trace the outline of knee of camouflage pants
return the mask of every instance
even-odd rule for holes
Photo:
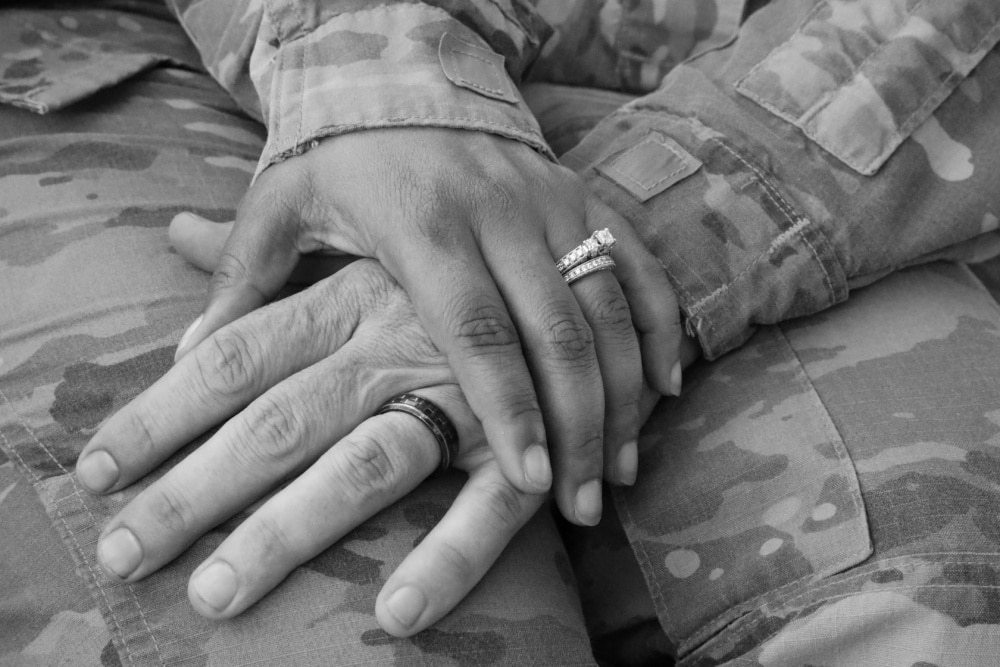
[[[643,433],[639,484],[617,494],[617,508],[652,595],[656,617],[677,651],[679,665],[995,665],[1000,647],[1000,449],[1000,308],[983,286],[964,265],[939,263],[903,271],[852,295],[851,301],[820,315],[763,329],[742,349],[687,373],[684,397],[662,402]],[[641,618],[621,619],[623,627],[641,627]]]
[[[400,641],[381,632],[374,616],[374,599],[386,577],[445,512],[463,480],[457,475],[436,478],[298,570],[264,601],[233,621],[211,622],[196,615],[186,601],[186,581],[195,566],[220,543],[241,515],[208,534],[185,555],[154,576],[134,584],[112,582],[95,561],[96,539],[103,525],[151,480],[106,498],[88,495],[71,475],[77,454],[102,421],[169,369],[178,339],[202,306],[209,276],[187,265],[169,246],[166,227],[175,213],[188,209],[213,220],[229,220],[248,184],[264,139],[262,127],[245,117],[203,71],[162,66],[46,117],[0,105],[0,452],[0,558],[0,663],[142,664],[394,664],[594,664],[568,562],[550,515],[543,512],[517,537],[489,575],[454,613],[430,630]],[[75,27],[120,22],[163,31],[157,38],[184,39],[178,25],[120,11],[72,10]],[[36,24],[66,19],[58,9],[51,15],[31,11]],[[44,520],[47,510],[52,526],[24,525]]]

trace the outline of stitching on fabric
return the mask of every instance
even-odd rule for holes
[[[105,603],[122,640],[121,642],[127,653],[130,662],[135,663],[135,659],[128,644],[125,639],[125,633],[119,622],[105,588],[101,583],[94,568],[84,556],[81,546],[58,506],[58,503],[53,503],[53,510],[58,518],[67,534],[72,540],[74,546],[82,561],[90,573],[93,581]],[[10,452],[17,458],[21,465],[34,479],[33,486],[38,484],[42,481],[40,477],[27,463],[21,455],[17,448],[13,446],[1,430],[0,435]],[[21,425],[37,444],[40,444],[37,438],[27,427],[25,423],[19,418]],[[1,389],[0,396],[12,412],[17,416],[9,400]],[[74,494],[78,493],[75,488],[75,482],[69,478],[74,487]],[[63,467],[56,461],[61,470]],[[51,459],[51,453],[47,452]]]
[[[487,64],[491,69],[495,68],[495,64],[488,60],[472,53],[454,48],[448,54],[452,62],[452,66],[461,73],[461,67],[455,55],[456,53],[465,55],[469,57]],[[461,83],[470,87],[497,95],[504,95],[506,91],[499,88],[490,88],[486,86],[470,80],[460,74],[459,77]]]
[[[758,256],[728,283],[718,288],[695,304],[691,309],[700,310],[720,296],[733,285],[751,272],[760,263],[771,256],[797,234],[804,242],[819,265],[831,300],[833,300],[835,292],[832,286],[832,281],[825,267],[814,249],[800,233],[812,224],[810,220],[803,216],[792,217],[797,213],[767,180],[758,168],[750,163],[723,142],[717,140],[713,140],[748,168],[758,177],[756,182],[759,183],[768,199],[783,213],[787,221],[791,226],[773,239],[767,251]]]
[[[480,61],[487,64],[492,68],[494,67],[494,62],[483,57],[477,54],[466,51],[464,51],[454,48],[450,50],[452,54],[459,53]]]
[[[554,161],[547,144],[530,127],[526,128],[510,124],[504,124],[467,116],[417,116],[413,117],[391,117],[381,118],[376,121],[326,126],[319,127],[312,133],[317,140],[364,129],[394,126],[399,123],[414,121],[425,124],[433,121],[472,123],[483,129],[524,141],[541,152],[550,159]],[[276,153],[272,150],[268,160],[268,167],[296,154],[297,146]]]
[[[802,22],[788,39],[776,46],[756,64],[751,68],[749,72],[738,80],[736,84],[736,89],[743,89],[746,81],[757,74],[765,66],[763,65],[779,52],[786,48],[791,41],[803,34],[806,27],[815,19],[822,7],[829,5],[825,0],[818,0],[811,10],[807,13]],[[747,94],[751,91],[744,91]]]
[[[829,102],[834,96],[855,80],[863,68],[888,45],[891,41],[895,39],[920,7],[924,4],[925,0],[920,0],[902,19],[894,32],[881,43],[860,63],[854,69],[850,77],[842,83],[823,94],[799,118],[793,118],[788,112],[780,111],[773,103],[769,103],[773,110],[800,127],[818,114]],[[828,0],[821,0],[793,36],[774,49],[771,53],[754,67],[751,73],[755,73],[758,68],[762,68],[769,59],[779,51],[792,49],[791,44],[794,38],[802,35],[806,26],[814,21],[822,6],[829,6]],[[745,81],[750,77],[749,73],[738,82],[737,86],[744,86]]]
[[[757,264],[771,255],[777,248],[768,248],[767,253],[757,258],[743,271],[731,281],[721,286],[693,305],[690,294],[686,294],[686,308],[688,312],[688,321],[699,331],[705,330],[704,338],[711,342],[713,349],[718,335],[714,323],[696,311],[707,305],[708,299],[717,299],[731,289],[733,285]],[[804,230],[810,222],[806,218],[798,216],[795,210],[760,171],[716,136],[702,142],[706,144],[711,142],[722,147],[757,175],[759,183],[772,203],[784,214],[792,228],[799,224]],[[804,235],[800,235],[800,239],[811,253],[818,264],[823,275],[822,279],[829,292],[831,302],[835,302],[836,294],[832,278],[811,241]],[[636,105],[630,107],[628,114],[657,118],[656,114],[671,113],[669,109],[652,106]],[[716,131],[693,118],[684,118],[684,123],[718,136]],[[664,267],[669,277],[676,280],[676,276]],[[627,115],[620,111],[613,115]],[[781,235],[771,243],[777,242]]]
[[[659,185],[687,169],[689,165],[686,158],[669,145],[652,139],[647,139],[624,153],[614,160],[609,167],[611,171],[641,188],[647,191],[656,189]],[[633,178],[619,169],[618,164],[630,154],[640,149],[643,145],[648,143],[655,144],[668,150],[681,160],[682,164],[679,168],[647,186],[647,185]]]
[[[862,591],[856,591],[825,597],[816,601],[823,602],[830,600],[845,599],[861,595],[869,595],[885,591],[910,590],[929,588],[947,589],[954,588],[1000,589],[1000,586],[985,586],[954,584],[917,584],[919,585],[883,587],[876,590]],[[855,579],[867,577],[885,561],[880,561],[867,568],[864,572],[833,582],[829,582],[813,590],[785,600],[784,605],[788,605],[826,589],[837,585],[846,583]],[[933,562],[941,564],[972,564],[993,565],[997,564],[999,555],[991,559],[978,560],[958,559],[950,558]],[[764,623],[768,619],[762,618],[757,618],[744,623],[750,631]],[[910,563],[896,569],[916,569],[917,564],[911,561],[924,554],[897,557],[911,559]],[[761,640],[761,645],[781,632],[783,628],[779,628]],[[952,556],[958,554],[946,554]]]
[[[801,218],[789,228],[773,239],[767,250],[753,260],[731,281],[717,288],[711,293],[700,300],[692,306],[692,310],[700,311],[727,291],[737,282],[750,272],[761,262],[770,256],[789,241],[794,236],[811,222],[806,218]]]
[[[957,70],[953,70],[950,74],[928,97],[922,105],[903,121],[900,132],[908,135],[909,129],[904,130],[918,114],[922,113],[923,109],[931,103],[933,99],[941,90],[950,85],[953,80],[960,77],[964,78],[965,75],[960,74]],[[993,39],[1000,31],[1000,18],[986,34],[981,41],[976,45],[974,51],[978,51],[982,49],[985,44]]]
[[[954,556],[962,554],[939,552],[927,554],[913,554],[880,560],[865,567],[862,571],[846,576],[835,581],[828,581],[811,590],[801,592],[783,599],[778,595],[771,603],[786,606],[834,587],[867,577],[873,572],[882,568],[884,564],[896,560],[906,560],[907,562],[895,569],[913,570],[922,563],[915,563],[913,559],[924,556],[940,555],[950,557],[933,562],[947,564],[951,563],[970,564],[996,564],[1000,558],[1000,554],[996,554],[993,558],[977,560],[973,559],[955,559]],[[800,583],[809,579],[809,577],[803,577],[792,584]],[[971,555],[980,556],[988,555],[972,551]],[[790,587],[787,585],[777,590],[783,590]]]
[[[308,41],[303,43],[300,58],[300,67],[296,74],[298,81],[299,88],[298,123],[295,135],[295,142],[299,143],[303,134],[303,128],[306,114],[305,111],[305,101],[307,85],[306,86],[305,74],[308,63],[307,56],[307,52],[309,45]]]
[[[11,403],[1,389],[0,396],[28,434],[34,441],[68,478],[74,490],[72,496],[68,496],[62,500],[75,497],[86,513],[95,529],[98,524],[96,518],[80,493],[80,489],[72,474],[65,468],[22,418],[18,416]],[[74,532],[70,530],[65,518],[59,508],[54,506],[56,512],[75,545],[81,556],[81,560],[86,564],[93,577],[93,581],[100,591],[106,602],[122,638],[122,643],[126,648],[130,660],[134,663],[135,659],[125,640],[125,635],[118,621],[105,589],[95,571],[87,558],[83,556],[83,550]],[[165,665],[158,642],[148,623],[147,619],[131,583],[126,586],[138,611],[143,624],[154,646],[160,665]],[[26,469],[31,470],[17,451],[8,444],[8,448],[17,455],[22,464]],[[31,471],[38,484],[41,480],[35,472]]]
[[[884,51],[890,43],[894,41],[911,20],[916,13],[924,4],[926,0],[920,0],[903,17],[896,29],[879,44],[854,70],[850,78],[843,83],[824,94],[802,118],[807,119],[812,119],[837,95],[857,79],[867,65]],[[829,1],[824,0],[828,6]]]
[[[925,2],[921,0],[904,18],[897,30],[873,51],[855,70],[850,79],[821,96],[806,113],[797,119],[748,87],[747,82],[779,50],[785,48],[800,31],[773,50],[746,75],[737,82],[736,86],[739,91],[779,117],[784,119],[800,129],[807,137],[859,173],[871,172],[896,150],[923,118],[922,116],[928,107],[941,103],[940,93],[953,85],[956,80],[965,76],[954,68],[911,114],[891,133],[892,137],[883,151],[864,163],[826,147],[826,143],[819,139],[815,125],[810,123],[837,96],[842,95],[847,87],[856,81],[863,68],[893,40]],[[993,40],[1000,29],[999,19],[975,47],[972,52],[981,50],[985,44]],[[813,9],[802,28],[814,19],[818,9]]]
[[[643,545],[638,535],[633,535],[634,529],[638,524],[633,517],[628,503],[624,501],[616,503],[616,508],[623,510],[627,523],[622,522],[629,538],[629,543],[639,562],[640,568],[656,607],[671,627],[675,625],[665,598],[663,587],[654,575],[655,569],[652,565],[651,557]],[[665,634],[670,638],[671,634],[664,629]],[[620,493],[616,488],[614,493]]]
[[[868,538],[868,546],[863,552],[869,555],[872,551],[872,543],[870,535],[870,527],[862,494],[856,465],[844,442],[843,434],[838,429],[830,416],[831,412],[825,403],[812,378],[807,371],[807,366],[789,340],[782,328],[778,325],[776,332],[784,341],[789,351],[797,361],[796,374],[809,388],[824,416],[825,428],[832,435],[839,439],[840,446],[835,448],[840,462],[849,466],[850,470],[853,475],[853,485],[856,493],[851,496],[852,504],[857,515],[861,519],[865,533]]]
[[[848,160],[839,156],[837,157],[853,168],[862,173],[872,170],[876,164],[880,164],[899,147],[899,146],[924,119],[923,114],[928,107],[935,107],[943,101],[939,96],[941,92],[952,86],[956,79],[964,79],[966,75],[953,68],[949,74],[926,98],[899,126],[893,134],[893,138],[882,152],[863,165],[856,164],[857,160]],[[993,26],[976,46],[974,51],[981,50],[984,44],[992,40],[1000,29],[1000,20]],[[815,137],[815,131],[806,134],[818,144],[823,145]],[[843,87],[836,92],[843,93]]]
[[[747,87],[747,81],[760,70],[771,57],[781,50],[789,50],[794,39],[803,34],[805,27],[815,20],[821,6],[829,6],[828,0],[821,0],[810,13],[807,18],[791,37],[773,50],[736,84],[737,89],[776,115],[788,121],[800,129],[814,142],[825,148],[825,143],[818,139],[815,130],[807,126],[834,98],[855,81],[866,65],[882,52],[899,34],[926,0],[921,0],[908,11],[892,34],[886,37],[853,71],[850,78],[822,95],[799,118],[781,109],[773,102]],[[851,159],[840,156],[843,151],[829,151],[857,171],[865,172],[878,160],[874,159],[864,166]],[[884,151],[876,157],[885,155]],[[893,134],[899,135],[899,130]]]
[[[881,587],[876,590],[863,590],[828,596],[816,601],[822,603],[838,600],[842,600],[863,595],[870,595],[894,591],[936,589],[944,590],[948,589],[991,590],[1000,590],[1000,586],[949,584],[918,584],[907,586],[887,586]],[[769,619],[763,618],[758,618],[744,622],[743,625],[748,626],[743,630],[751,632]],[[954,561],[937,561],[946,564],[995,564],[997,561],[989,561],[981,563],[963,560]],[[758,644],[762,645],[786,629],[782,627],[761,638]],[[690,655],[683,659],[695,656],[705,648],[700,646],[696,649],[692,650]],[[742,619],[738,619],[733,625],[739,624]],[[710,639],[705,642],[706,646]]]
[[[726,626],[738,623],[757,606],[775,597],[780,597],[781,592],[800,585],[806,581],[823,579],[839,573],[845,568],[857,563],[857,559],[871,554],[871,541],[869,537],[864,548],[853,550],[818,572],[813,572],[770,591],[766,591],[722,612],[703,623],[700,630],[685,638],[675,636],[680,654],[698,649],[690,646],[703,644],[711,638],[706,635],[714,635]],[[843,439],[828,416],[829,412],[815,388],[813,382],[804,371],[804,366],[783,332],[775,328],[789,354],[799,363],[796,377],[800,383],[807,385],[823,413],[827,416],[824,429],[830,435]],[[857,494],[853,494],[851,499],[856,515],[862,520],[864,532],[870,535],[864,506],[860,493],[855,465],[845,447],[842,456],[838,450],[838,462],[847,465],[854,474]],[[673,626],[674,622],[670,615],[663,588],[657,579],[650,575],[647,579],[647,585],[669,624]],[[653,572],[652,561],[639,539],[629,540],[634,551],[641,551],[637,556],[641,562],[643,573]],[[638,526],[626,502],[620,502],[615,505],[623,511],[632,526]]]
[[[866,510],[861,493],[856,465],[845,445],[835,448],[838,462],[842,468],[846,466],[853,475],[854,489],[856,493],[851,494],[851,502],[856,516],[861,522],[861,527],[867,539],[864,547],[850,552],[818,572],[813,572],[772,590],[761,593],[719,614],[704,624],[701,631],[692,635],[684,644],[685,648],[691,644],[702,644],[710,639],[703,635],[718,633],[725,625],[739,623],[741,618],[752,612],[752,608],[768,603],[773,598],[780,597],[780,592],[810,580],[819,580],[832,576],[857,563],[857,559],[869,557],[873,550]],[[773,327],[775,334],[784,343],[784,347],[795,360],[795,377],[812,395],[814,404],[822,413],[824,421],[823,429],[831,438],[837,438],[843,444],[843,437],[829,416],[830,412],[805,369],[805,365],[781,328]]]

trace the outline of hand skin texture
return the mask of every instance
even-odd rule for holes
[[[374,260],[361,260],[300,293],[260,309],[219,330],[181,359],[166,375],[104,424],[82,453],[76,474],[94,492],[113,492],[136,481],[201,432],[225,420],[216,434],[132,501],[106,526],[98,543],[98,557],[108,572],[129,582],[148,576],[186,550],[196,539],[287,480],[292,480],[245,520],[192,575],[188,588],[191,605],[208,618],[236,616],[270,591],[298,565],[316,556],[367,518],[401,498],[435,470],[439,461],[438,447],[426,427],[402,412],[371,416],[389,397],[409,390],[437,403],[459,428],[461,447],[455,466],[471,476],[450,511],[390,577],[376,602],[378,622],[391,634],[405,636],[427,627],[453,608],[486,572],[512,536],[544,502],[545,494],[524,494],[505,479],[446,362],[420,326],[405,293]]]
[[[575,173],[548,161],[524,144],[486,133],[436,128],[392,128],[361,131],[326,139],[302,154],[267,168],[246,194],[215,271],[207,307],[184,337],[176,355],[183,357],[214,331],[265,304],[287,281],[302,254],[334,251],[378,259],[412,299],[416,313],[437,348],[443,351],[507,478],[522,492],[541,493],[551,488],[565,518],[581,525],[595,525],[602,514],[600,480],[629,485],[636,477],[636,440],[641,421],[638,407],[643,375],[659,393],[679,393],[681,328],[675,296],[661,266],[621,218],[589,194]],[[555,268],[555,261],[598,229],[606,227],[618,238],[616,272],[602,271],[568,286]]]
[[[98,547],[100,560],[109,573],[129,581],[141,579],[168,563],[207,531],[242,510],[286,480],[293,480],[245,521],[192,575],[188,595],[196,611],[210,618],[234,617],[264,596],[299,565],[323,551],[364,520],[409,492],[437,467],[439,454],[431,433],[413,418],[396,412],[369,417],[387,398],[408,389],[436,402],[458,426],[461,448],[454,466],[469,473],[468,482],[443,520],[390,577],[376,601],[376,614],[384,630],[402,637],[425,629],[455,607],[487,571],[508,542],[544,502],[544,494],[525,493],[506,480],[445,360],[419,324],[407,295],[375,261],[314,255],[301,261],[292,277],[313,287],[254,312],[217,331],[102,427],[81,455],[76,474],[87,488],[100,493],[115,492],[140,478],[199,433],[229,419],[212,438],[134,500],[104,528]],[[206,271],[214,268],[232,226],[183,215],[171,223],[171,240],[183,256]],[[645,386],[640,409],[644,420],[659,396]],[[694,346],[685,338],[685,363],[694,359]]]

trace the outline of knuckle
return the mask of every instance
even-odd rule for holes
[[[364,498],[395,487],[400,477],[401,471],[400,466],[378,440],[368,435],[361,435],[340,444],[340,456],[334,459],[339,463],[334,473],[338,482],[359,498]]]
[[[443,564],[443,569],[452,579],[465,585],[470,584],[476,578],[476,569],[471,559],[459,548],[447,541],[441,541],[436,546],[438,561]]]
[[[224,250],[220,256],[215,270],[212,275],[210,282],[210,292],[213,293],[233,287],[244,282],[249,273],[248,267],[241,258],[229,251]]]
[[[280,523],[270,518],[263,517],[254,520],[250,527],[251,538],[260,554],[262,562],[273,564],[286,562],[290,556],[294,558],[298,555],[294,542],[283,528]]]
[[[285,470],[294,468],[300,461],[302,455],[299,443],[303,435],[302,421],[296,412],[280,400],[265,393],[247,411],[247,417],[243,427],[245,434],[234,447],[234,452],[248,469],[272,471],[276,469]]]
[[[594,353],[594,339],[592,330],[582,318],[554,310],[544,319],[544,337],[546,357],[560,363],[574,365],[584,365],[597,362]]]
[[[607,439],[612,441],[634,437],[641,426],[640,417],[639,392],[630,392],[619,398],[609,409],[605,421],[605,427]]]
[[[592,430],[581,434],[581,437],[566,439],[566,450],[569,456],[578,460],[585,460],[591,458],[600,461],[603,457],[603,444],[604,442],[602,430]]]
[[[155,523],[163,528],[170,534],[186,534],[195,529],[197,521],[192,505],[181,491],[169,486],[165,486],[152,495],[149,507],[149,511]]]
[[[463,351],[475,354],[496,352],[503,349],[519,346],[519,340],[512,322],[503,308],[487,298],[466,297],[456,309],[457,313],[455,319],[454,336]]]
[[[460,194],[455,175],[449,171],[439,171],[429,174],[404,170],[394,175],[399,202],[406,204],[399,209],[405,212],[408,225],[417,239],[431,246],[446,249],[454,247],[455,243],[454,224],[457,216],[461,216],[466,198]]]
[[[485,201],[490,207],[494,214],[505,218],[518,209],[519,205],[511,191],[513,186],[518,185],[522,179],[521,175],[510,169],[495,176],[480,177],[471,179],[471,186],[469,191],[476,201]]]
[[[529,385],[522,391],[518,391],[512,386],[513,391],[501,394],[495,406],[497,413],[497,419],[506,424],[523,424],[531,426],[536,433],[535,440],[544,441],[544,423],[542,411],[537,401],[533,388]]]
[[[592,306],[592,317],[595,326],[606,330],[610,330],[634,338],[630,308],[622,293],[613,292],[600,294]]]
[[[480,502],[487,516],[495,529],[515,529],[523,523],[525,514],[522,501],[523,497],[519,492],[509,485],[497,480],[482,485]]]
[[[373,294],[377,295],[390,294],[400,290],[398,283],[378,261],[369,259],[363,259],[352,263],[350,277],[352,281],[352,287],[360,294]]]
[[[209,343],[196,349],[195,357],[197,374],[201,385],[212,395],[220,395],[224,397],[241,397],[252,391],[257,377],[257,363],[254,357],[255,351],[249,337],[234,327],[226,327],[216,333],[208,339]]]
[[[363,259],[352,263],[348,272],[344,272],[345,282],[336,284],[332,286],[335,291],[331,296],[337,301],[342,303],[345,311],[366,314],[385,311],[394,299],[405,294],[392,275],[376,260]]]
[[[419,242],[440,252],[450,254],[458,251],[459,245],[459,235],[455,234],[455,230],[451,223],[459,212],[455,207],[445,207],[443,203],[433,204],[425,203],[412,212],[412,227],[414,235]],[[424,194],[425,198],[433,197],[433,195]]]
[[[128,409],[127,415],[129,431],[133,439],[129,444],[136,446],[144,452],[150,455],[156,450],[156,442],[154,433],[158,431],[154,421],[153,413],[143,408]]]

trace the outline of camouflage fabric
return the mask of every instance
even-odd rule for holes
[[[819,316],[762,330],[747,347],[701,370],[675,412],[647,426],[646,451],[669,461],[621,498],[634,522],[626,525],[647,571],[664,628],[680,645],[684,665],[994,665],[1000,644],[1000,611],[995,594],[1000,567],[997,531],[1000,364],[996,356],[1000,318],[996,303],[966,268],[948,263],[906,271],[857,293],[848,303]],[[821,481],[818,476],[797,484],[788,479],[800,455],[786,456],[784,442],[818,452],[841,470]],[[795,410],[805,393],[830,422],[821,428],[802,423],[811,413]],[[723,472],[711,478],[676,483],[678,476],[712,468]],[[870,557],[855,541],[831,537],[857,531],[870,540]],[[841,557],[858,565],[841,570],[824,566]],[[786,382],[784,391],[761,391],[760,382]],[[710,417],[695,404],[707,401],[715,407]],[[658,489],[655,508],[648,504],[650,488]],[[852,489],[855,473],[860,496]]]
[[[432,2],[393,0],[374,3],[356,1],[325,3],[312,0],[231,0],[227,2],[168,0],[205,58],[208,69],[252,116],[263,119],[268,128],[267,142],[260,158],[259,170],[302,151],[319,138],[367,128],[398,126],[456,127],[490,132],[525,142],[551,158],[537,125],[514,85],[548,36],[548,28],[523,0],[436,0]]]
[[[380,630],[374,615],[374,598],[386,577],[444,513],[463,480],[459,474],[436,478],[298,571],[276,593],[233,622],[209,623],[187,604],[185,583],[197,562],[219,543],[245,514],[209,533],[185,556],[142,584],[114,584],[96,563],[95,545],[100,529],[146,482],[104,499],[85,493],[71,475],[76,456],[99,423],[169,368],[176,341],[201,304],[209,278],[170,251],[165,228],[176,211],[189,208],[215,219],[228,219],[247,186],[264,139],[261,127],[243,115],[206,74],[163,66],[73,107],[72,113],[43,116],[6,106],[0,112],[0,413],[0,664],[33,665],[283,664],[461,665],[594,664],[570,565],[550,513],[540,513],[517,538],[488,577],[448,619],[411,640],[395,640]]]
[[[668,71],[681,62],[725,45],[735,39],[744,11],[745,0],[536,0],[536,9],[555,29],[530,73],[533,80],[638,93],[653,91]]]
[[[757,326],[815,313],[846,299],[849,290],[953,245],[955,258],[967,258],[968,242],[991,233],[994,247],[1000,197],[982,157],[997,155],[999,12],[992,0],[954,0],[935,4],[907,0],[629,0],[550,2],[544,0],[168,0],[211,73],[249,115],[267,125],[267,140],[256,171],[338,133],[390,126],[442,126],[487,131],[528,143],[550,159],[554,156],[515,84],[527,76],[532,82],[583,85],[649,93],[621,107],[562,160],[585,175],[598,196],[632,222],[661,259],[680,298],[689,329],[712,359],[744,343]],[[26,69],[44,72],[29,95],[55,97],[74,88],[53,64],[78,52],[59,53],[59,37],[79,33],[54,10],[47,25],[60,25],[61,33],[0,20],[0,46],[16,75],[24,72],[26,38],[44,56]],[[152,0],[104,0],[109,8],[151,10]],[[98,28],[90,38],[129,51],[143,40],[130,36],[128,49],[112,45]],[[144,23],[127,24],[123,31],[145,32]],[[28,92],[6,98],[29,104]]]
[[[752,14],[733,43],[669,70],[661,89],[632,103],[616,93],[534,84],[523,91],[551,145],[572,150],[564,159],[585,174],[591,188],[634,222],[674,276],[692,326],[710,356],[747,342],[733,353],[688,371],[684,398],[662,402],[643,433],[640,484],[614,498],[625,533],[609,513],[599,532],[557,531],[548,512],[539,514],[467,600],[437,626],[408,640],[392,640],[378,629],[372,611],[380,582],[447,506],[461,479],[437,478],[298,571],[267,599],[236,620],[210,624],[189,610],[183,586],[194,567],[235,525],[227,522],[160,573],[138,584],[113,584],[96,565],[94,547],[100,528],[143,485],[103,499],[82,492],[71,474],[76,455],[99,422],[163,373],[182,330],[200,307],[207,278],[169,251],[164,227],[179,209],[227,220],[256,168],[265,133],[200,71],[167,63],[48,117],[9,107],[0,109],[0,531],[0,663],[21,664],[594,664],[641,664],[674,654],[682,665],[983,665],[1000,653],[996,592],[1000,553],[996,523],[1000,378],[1000,307],[960,264],[922,265],[860,289],[904,264],[948,257],[986,259],[996,254],[1000,56],[992,50],[872,176],[861,175],[803,138],[794,125],[738,93],[736,83],[794,34],[816,4],[783,0]],[[849,302],[792,323],[758,326],[823,309],[844,298],[856,287]],[[127,50],[135,37],[125,28],[101,36]],[[521,25],[536,25],[519,4],[509,6]],[[181,31],[165,22],[155,24],[172,44]],[[213,22],[187,13],[188,24],[207,31]],[[996,258],[979,270],[983,277],[1000,275]],[[248,33],[233,29],[225,37],[246,46]],[[669,176],[678,167],[694,170],[680,181]],[[477,94],[476,104],[512,104]]]
[[[164,62],[190,68],[199,67],[199,55],[185,36],[165,27],[172,20],[165,8],[152,3],[118,2],[100,10],[68,8],[44,11],[36,8],[4,10],[0,30],[0,101],[41,113],[51,112],[90,96],[97,90],[115,85],[137,73]]]
[[[926,122],[940,101],[947,97],[1000,39],[1000,6],[989,0],[915,4],[902,0],[881,0],[876,16],[871,15],[876,4],[830,0],[817,4],[792,37],[771,52],[737,84],[737,90],[802,129],[803,133],[860,173],[872,175],[912,131]],[[953,180],[961,180],[962,173],[956,173]]]
[[[767,82],[771,94],[787,103],[778,82],[807,89],[815,69],[790,69],[766,78],[762,70],[777,67],[779,53],[798,48],[799,57],[822,63],[851,63],[830,51],[826,60],[806,48],[817,48],[826,58],[828,43],[800,35],[839,3],[780,0],[757,10],[745,21],[735,42],[671,69],[657,91],[629,103],[605,119],[561,160],[586,176],[589,186],[603,201],[626,216],[665,265],[680,299],[690,332],[696,334],[707,357],[713,359],[745,342],[757,326],[815,313],[846,299],[850,288],[865,285],[906,264],[934,257],[981,258],[984,246],[996,251],[1000,191],[995,187],[1000,149],[1000,55],[993,46],[1000,35],[994,21],[975,0],[932,4],[949,17],[949,33],[934,32],[934,22],[902,22],[900,32],[877,48],[857,37],[875,55],[866,67],[882,66],[886,105],[899,100],[892,85],[913,86],[925,119],[919,126],[894,121],[880,130],[887,137],[910,131],[873,177],[859,173],[811,141],[797,126],[739,92],[750,81]],[[939,92],[922,90],[927,77],[938,77],[942,62],[906,32],[919,24],[923,38],[944,49],[952,30],[983,35],[957,68],[948,69]],[[872,22],[828,42],[850,50],[854,32],[877,38],[876,23],[896,15],[895,4],[874,0],[850,1],[852,19]],[[844,94],[845,113],[862,113],[872,98]],[[859,122],[847,130],[864,134],[870,126]],[[906,57],[912,48],[925,54],[927,61]],[[979,65],[962,79],[976,57]],[[958,85],[945,99],[942,91]],[[849,80],[850,70],[838,73]]]

